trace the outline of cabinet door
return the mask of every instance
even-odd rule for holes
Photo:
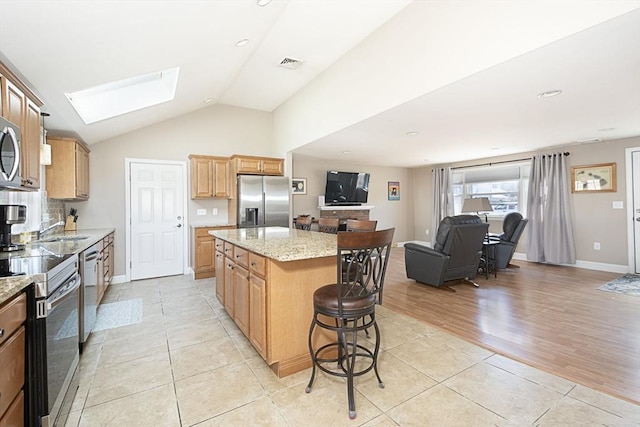
[[[238,157],[236,161],[237,161],[237,173],[260,174],[262,171],[262,160],[254,158],[250,158]]]
[[[227,198],[230,196],[229,191],[229,160],[214,160],[214,186],[213,195],[216,197]]]
[[[89,199],[89,154],[82,145],[76,144],[75,152],[76,170],[76,197],[82,199]]]
[[[262,171],[264,175],[271,175],[282,176],[284,173],[284,165],[282,160],[278,159],[266,159],[262,161]]]
[[[234,299],[233,272],[235,265],[231,259],[225,257],[224,280],[224,307],[227,312],[232,319],[234,316]]]
[[[249,334],[250,341],[265,361],[266,360],[267,348],[267,341],[266,302],[265,281],[252,273],[250,279],[249,302],[250,312],[249,317],[250,321]]]
[[[205,228],[197,228],[195,235],[195,257],[194,264],[195,278],[198,279],[209,277],[213,277],[215,273],[215,238],[207,233],[209,229]]]
[[[5,78],[3,77],[1,82],[2,86],[2,116],[20,128],[22,125],[22,119],[24,110],[26,107],[25,101],[26,99],[22,91]]]
[[[109,269],[107,286],[111,283],[113,278],[114,272],[114,251],[115,253],[114,244],[114,233],[109,234],[109,245],[108,249],[109,259],[108,265]]]
[[[24,121],[21,126],[21,156],[21,164],[22,186],[30,189],[36,189],[40,188],[40,147],[41,143],[40,122],[40,111],[39,107],[28,99],[24,99],[26,100]]]
[[[192,156],[191,160],[191,199],[204,198],[210,198],[214,196],[213,183],[213,162],[211,158]]]
[[[234,279],[234,320],[241,331],[248,337],[249,335],[249,321],[250,317],[249,310],[249,274],[248,270],[236,264],[233,277]]]
[[[215,252],[215,266],[216,288],[216,296],[219,302],[224,305],[225,285],[225,258],[222,252]]]

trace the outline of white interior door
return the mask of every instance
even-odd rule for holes
[[[640,151],[632,151],[632,180],[633,216],[633,235],[634,239],[635,273],[640,273]]]
[[[173,275],[184,274],[184,243],[185,239],[184,214],[184,165],[178,164],[131,162],[130,167],[130,216],[131,250],[130,279],[134,280]]]

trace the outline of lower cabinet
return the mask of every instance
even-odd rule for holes
[[[24,397],[26,345],[26,332],[24,324],[27,314],[26,294],[22,293],[0,306],[0,426],[24,426]]]
[[[220,240],[216,238],[216,296],[230,316],[262,357],[266,360],[267,346],[266,289],[266,258]]]
[[[98,270],[97,295],[97,303],[99,304],[103,296],[111,282],[113,277],[114,261],[114,233],[110,233],[99,242]]]

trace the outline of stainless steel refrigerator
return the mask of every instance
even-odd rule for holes
[[[239,228],[271,226],[278,226],[289,227],[289,211],[290,181],[288,177],[270,176],[238,175],[237,179],[238,191],[238,201],[237,224]]]

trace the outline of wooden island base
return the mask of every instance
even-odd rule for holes
[[[337,277],[336,248],[336,236],[307,231],[291,230],[282,228],[282,235],[262,237],[263,230],[232,230],[210,231],[216,238],[216,295],[226,310],[260,355],[279,377],[284,377],[305,369],[311,366],[308,343],[309,328],[313,317],[313,294],[316,289],[335,282]],[[336,335],[317,327],[313,339],[314,348],[336,340]],[[295,259],[277,260],[277,256],[262,248],[267,244],[282,246],[283,257],[294,253]]]

